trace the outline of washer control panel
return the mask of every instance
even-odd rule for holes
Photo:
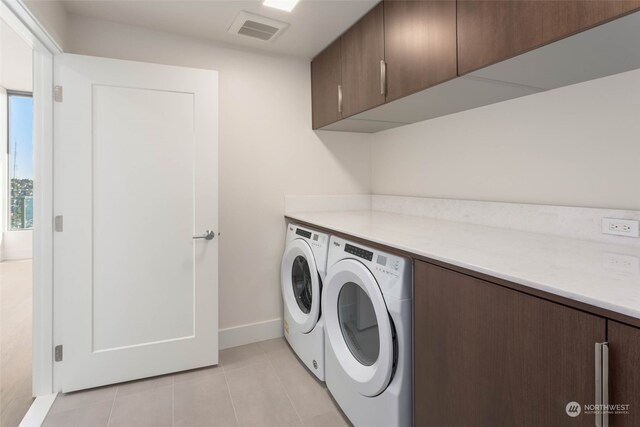
[[[322,281],[326,273],[329,244],[329,236],[328,234],[293,223],[288,223],[286,230],[286,244],[287,246],[292,242],[296,240],[301,240],[309,245],[315,259],[317,269]],[[287,250],[285,247],[285,254]]]
[[[300,237],[304,238],[312,247],[321,248],[325,247],[328,243],[328,235],[310,230],[296,225],[290,224],[288,227],[288,233],[294,233],[298,238]]]
[[[320,249],[324,251],[328,251],[329,239],[329,235],[294,224],[287,224],[287,241],[294,239],[303,238],[313,249]]]
[[[302,229],[303,228],[297,227],[296,228],[295,233],[300,236],[302,236],[308,239],[309,239],[312,237],[312,233],[310,231]]]

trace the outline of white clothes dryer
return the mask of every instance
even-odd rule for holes
[[[322,284],[326,274],[326,266],[329,243],[329,235],[304,227],[293,224],[287,224],[286,246],[281,263],[281,283],[284,306],[284,335],[291,347],[300,359],[321,381],[325,381],[324,328],[321,307],[321,300]]]
[[[327,387],[350,421],[357,427],[411,427],[413,418],[412,389],[412,266],[411,260],[384,252],[332,236],[328,258],[328,269],[323,292],[323,314],[325,322],[325,370]]]

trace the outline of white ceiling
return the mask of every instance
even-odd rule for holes
[[[374,6],[380,0],[301,0],[291,13],[264,6],[261,1],[223,0],[198,0],[194,1],[158,0],[70,0],[62,3],[68,13],[113,21],[210,40],[234,46],[306,58],[312,58]],[[271,42],[265,42],[239,35],[229,34],[227,30],[239,12],[243,10],[289,23],[290,27],[275,40]]]

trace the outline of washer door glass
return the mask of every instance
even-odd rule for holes
[[[322,284],[312,249],[303,239],[294,239],[287,244],[281,264],[281,284],[285,313],[286,322],[298,332],[307,333],[311,331],[320,319],[321,291]]]
[[[338,314],[341,331],[345,341],[350,351],[357,360],[362,364],[366,366],[372,366],[378,358],[380,350],[380,339],[376,314],[371,300],[365,291],[358,285],[352,282],[348,282],[342,287],[338,297]]]
[[[292,286],[294,295],[297,303],[301,311],[306,314],[310,312],[312,305],[312,299],[313,295],[312,288],[312,278],[307,260],[302,256],[297,256],[294,260],[292,266]]]
[[[356,259],[344,259],[333,264],[329,269],[322,292],[323,315],[326,341],[325,351],[333,353],[339,367],[339,375],[344,376],[352,387],[364,396],[377,396],[386,389],[393,376],[394,360],[396,360],[396,347],[391,317],[386,304],[385,298],[376,279],[368,268]]]

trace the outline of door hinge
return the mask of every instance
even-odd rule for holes
[[[57,232],[62,232],[63,230],[63,216],[61,215],[59,215],[54,217],[54,231]]]
[[[63,345],[56,345],[54,349],[54,360],[57,362],[59,362],[63,360]]]
[[[54,87],[54,101],[57,102],[63,102],[63,86],[57,85],[55,86]]]

